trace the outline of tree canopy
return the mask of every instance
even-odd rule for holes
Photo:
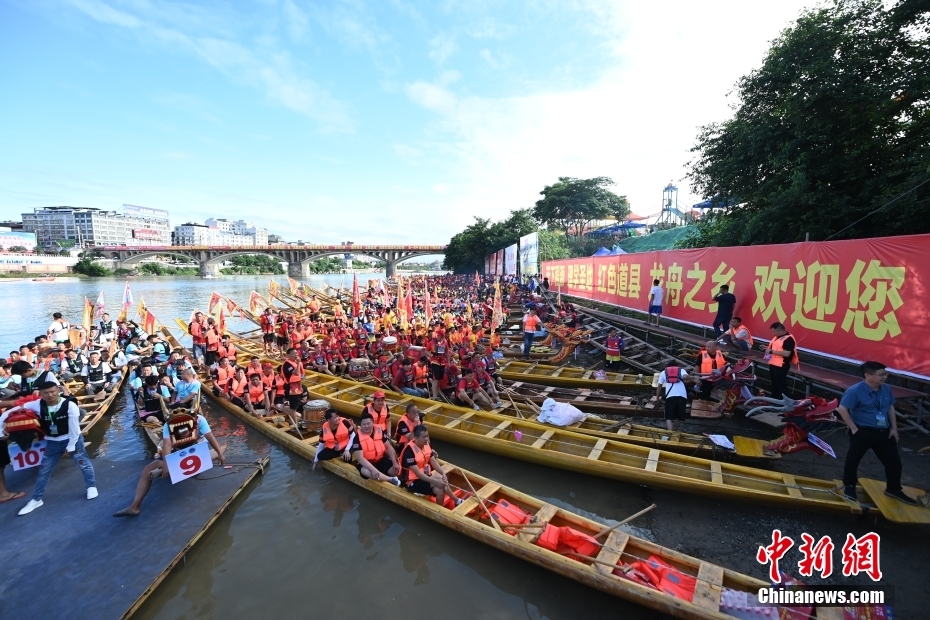
[[[475,271],[483,272],[485,257],[489,254],[516,243],[520,237],[536,231],[539,225],[529,209],[513,210],[507,219],[497,222],[482,218],[474,217],[475,221],[461,232],[452,237],[446,250],[443,267],[459,273],[467,273]]]
[[[568,235],[578,237],[583,236],[591,222],[613,216],[621,221],[630,214],[629,203],[625,196],[619,196],[607,189],[615,184],[609,177],[598,177],[587,179],[580,179],[569,177],[560,177],[557,183],[547,186],[540,192],[543,198],[536,203],[532,211],[534,217],[551,228],[561,229]]]
[[[930,178],[930,4],[925,0],[903,0],[887,10],[880,0],[836,0],[831,4],[807,10],[773,42],[760,68],[738,80],[734,118],[702,127],[692,151],[696,156],[689,164],[689,177],[700,194],[735,204],[702,220],[682,247],[741,245],[801,241],[808,232],[812,241],[929,232],[930,183],[919,185]],[[893,200],[881,213],[868,214]]]

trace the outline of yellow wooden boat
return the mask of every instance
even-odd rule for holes
[[[433,437],[467,447],[553,467],[635,483],[727,499],[734,499],[790,508],[860,514],[877,508],[888,520],[907,523],[930,523],[930,508],[889,504],[862,480],[857,503],[847,500],[842,495],[842,482],[803,477],[689,456],[605,438],[600,438],[491,412],[476,411],[413,396],[402,395],[390,405],[393,420],[399,420],[407,404],[412,402],[418,406]],[[344,415],[360,416],[363,406],[378,388],[308,371],[305,383],[312,398],[324,399]],[[926,495],[923,490],[907,488],[907,492],[915,498]]]
[[[590,519],[525,494],[445,461],[440,462],[450,484],[465,495],[465,499],[457,508],[451,510],[386,482],[375,482],[362,478],[353,464],[334,459],[323,462],[322,467],[354,484],[475,540],[573,580],[612,595],[678,618],[724,620],[731,617],[719,611],[723,590],[736,590],[753,596],[766,582],[678,552],[628,534]],[[207,389],[208,396],[228,412],[284,447],[309,460],[314,458],[319,442],[319,435],[299,435],[294,427],[281,416],[256,418],[225,399],[213,397]],[[658,558],[695,581],[693,596],[689,601],[635,582],[623,576],[634,562]],[[536,543],[546,524],[556,527],[568,527],[599,540],[591,556],[563,554],[548,550]],[[524,527],[513,527],[488,516],[495,506],[513,506],[533,517]]]
[[[606,372],[606,379],[600,380],[593,378],[596,371],[564,366],[557,366],[524,361],[515,361],[504,359],[499,361],[497,375],[505,379],[530,382],[549,386],[599,389],[648,390],[657,387],[658,373],[652,375]]]

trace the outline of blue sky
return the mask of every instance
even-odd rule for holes
[[[574,1],[457,2],[257,0],[191,3],[148,0],[0,0],[0,220],[40,206],[63,205],[117,209],[126,202],[170,210],[172,225],[213,216],[254,219],[287,239],[327,243],[444,243],[475,216],[501,219],[512,209],[532,206],[542,188],[562,176],[611,176],[639,214],[655,213],[668,180],[679,183],[682,202],[698,201],[681,178],[699,125],[727,117],[734,81],[760,63],[768,42],[810,2],[746,3],[733,0],[669,3]]]

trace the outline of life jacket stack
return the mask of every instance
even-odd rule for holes
[[[562,555],[570,553],[588,557],[595,557],[601,547],[593,537],[568,526],[557,527],[547,522],[535,543],[539,546]]]
[[[665,593],[688,602],[692,601],[697,581],[695,577],[684,573],[670,565],[656,555],[652,555],[645,561],[639,560],[629,565],[625,565],[614,570],[613,574]]]

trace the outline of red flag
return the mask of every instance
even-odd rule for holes
[[[85,301],[83,313],[83,317],[82,324],[85,330],[85,334],[89,334],[91,324],[93,319],[93,315],[94,307],[87,297],[85,297]]]
[[[146,309],[145,316],[143,322],[143,328],[145,332],[151,335],[155,332],[156,328],[156,319],[154,315],[150,310]]]
[[[212,315],[216,306],[221,302],[222,298],[217,292],[212,292],[208,307],[208,314]]]
[[[353,274],[353,296],[352,300],[353,316],[358,317],[361,313],[361,302],[357,278],[357,274]]]
[[[406,293],[404,299],[405,307],[408,319],[408,320],[412,320],[413,316],[413,297],[411,293],[410,285],[410,281],[408,279],[406,287]]]
[[[292,278],[289,277],[287,278],[291,294],[293,295],[297,295],[300,285],[301,284]]]
[[[222,307],[220,309],[218,323],[219,331],[220,335],[226,335],[226,323]]]
[[[237,305],[232,299],[227,299],[226,307],[228,312],[231,314],[235,311],[238,306]]]
[[[425,289],[425,313],[426,321],[428,322],[432,319],[433,315],[430,296],[428,286]]]

